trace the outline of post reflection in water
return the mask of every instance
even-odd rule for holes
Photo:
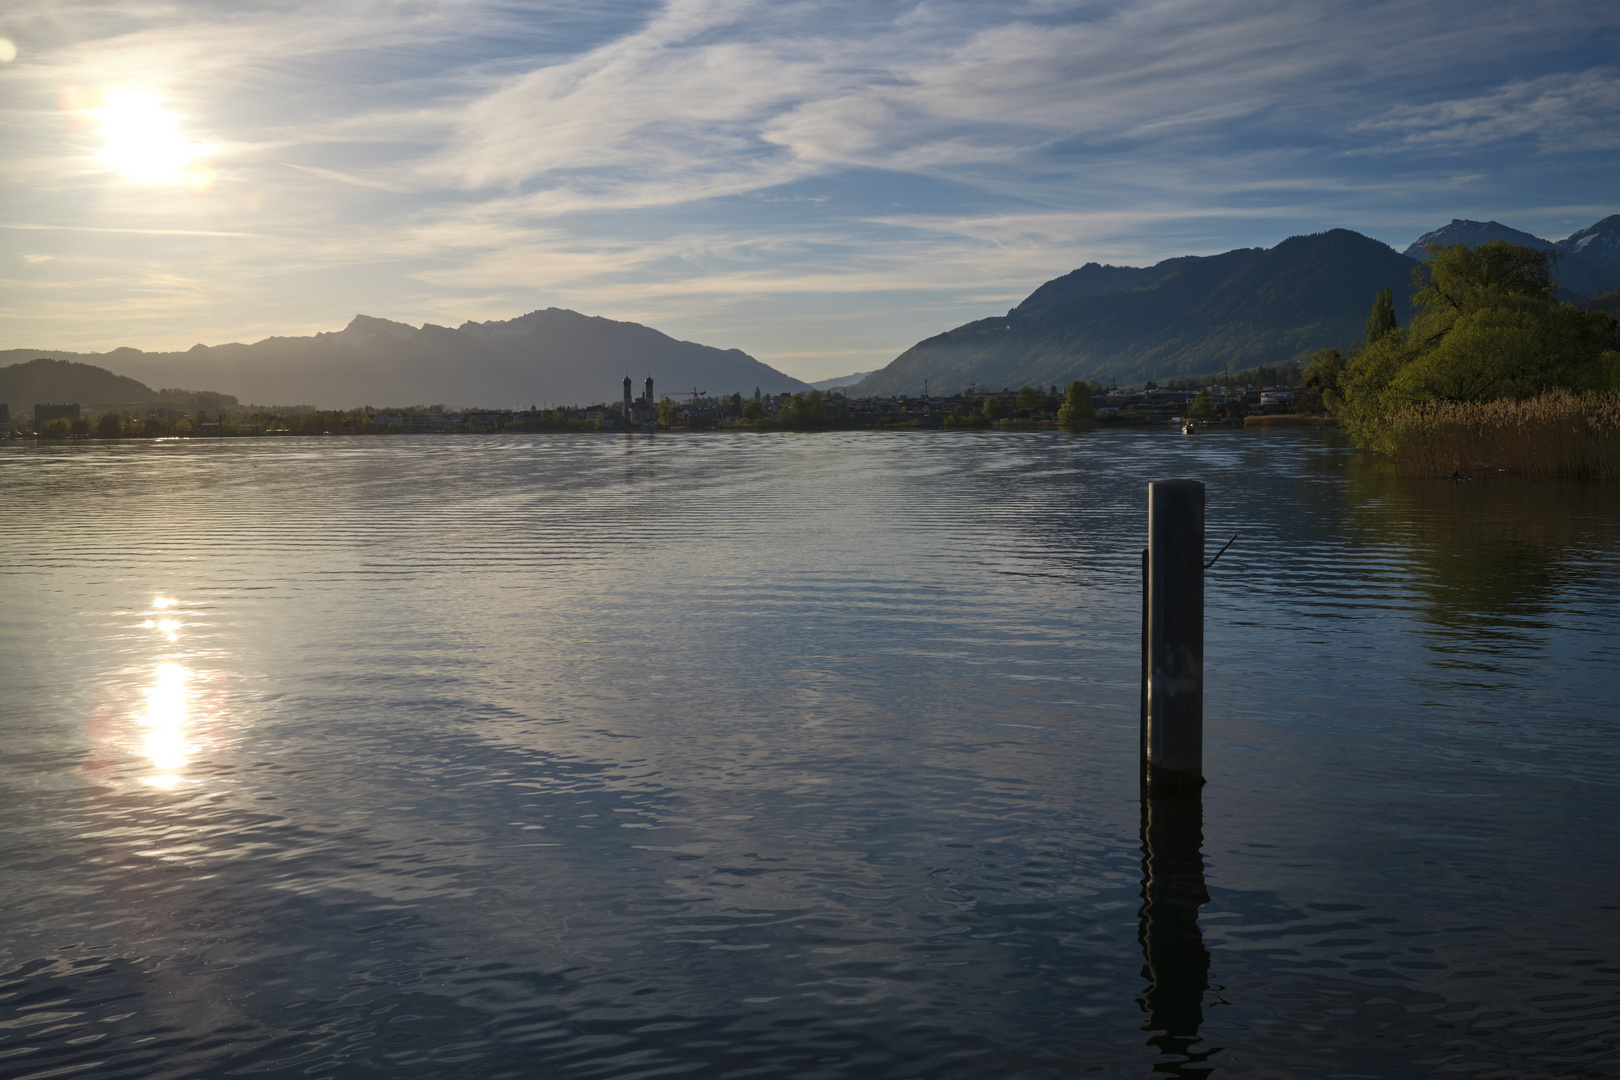
[[[1208,990],[1210,961],[1198,923],[1198,909],[1208,901],[1202,854],[1202,802],[1200,789],[1143,789],[1141,804],[1143,872],[1138,932],[1144,955],[1143,977],[1149,982],[1140,1004],[1149,1018],[1143,1029],[1152,1032],[1147,1044],[1183,1060],[1169,1064],[1168,1071],[1179,1072],[1181,1065],[1206,1061],[1214,1051],[1191,1052],[1199,1037],[1204,994]]]

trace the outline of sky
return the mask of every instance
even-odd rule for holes
[[[1359,3],[1250,0],[998,3],[699,0],[505,3],[443,0],[200,3],[193,0],[52,0],[0,5],[0,348],[169,349],[340,329],[358,312],[417,325],[506,318],[549,305],[648,324],[676,337],[744,351],[792,375],[813,380],[882,366],[916,341],[1013,306],[1038,285],[1089,261],[1141,265],[1347,226],[1399,247],[1454,218],[1491,219],[1554,239],[1620,211],[1620,8],[1593,2]]]

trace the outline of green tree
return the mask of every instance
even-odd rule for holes
[[[1370,346],[1400,327],[1394,309],[1392,288],[1388,287],[1377,294],[1372,310],[1366,321],[1365,328],[1366,343]]]
[[[1556,301],[1550,253],[1496,240],[1475,247],[1430,245],[1428,266],[1414,272],[1414,316],[1409,327],[1392,329],[1353,358],[1340,373],[1338,389],[1325,396],[1330,406],[1362,444],[1390,450],[1382,419],[1401,407],[1424,401],[1482,401],[1527,398],[1555,388],[1573,391],[1620,389],[1620,328],[1607,313],[1581,309]]]
[[[1081,426],[1084,421],[1094,418],[1095,410],[1092,400],[1092,390],[1090,385],[1076,380],[1070,383],[1065,392],[1064,401],[1058,412],[1058,422],[1071,430]]]
[[[1015,405],[1017,410],[1025,412],[1041,412],[1045,402],[1045,395],[1039,390],[1026,385],[1020,388],[1016,398]]]
[[[57,417],[46,421],[40,426],[38,434],[43,438],[56,439],[68,437],[71,432],[71,422],[66,418]]]
[[[1007,408],[998,394],[988,394],[982,409],[984,418],[993,423],[1007,416]]]
[[[1214,401],[1207,391],[1201,391],[1189,405],[1188,412],[1190,416],[1205,418],[1214,416],[1216,409]]]
[[[122,424],[119,415],[110,411],[102,414],[97,421],[95,428],[95,433],[98,438],[111,439],[120,437],[122,433]]]
[[[842,414],[827,401],[820,390],[795,394],[789,403],[780,410],[776,418],[778,424],[789,429],[808,430],[833,426],[842,420]]]
[[[1312,415],[1332,411],[1339,388],[1339,383],[1346,366],[1346,360],[1337,349],[1325,348],[1315,353],[1304,369],[1302,380],[1303,388],[1298,399],[1298,411]]]
[[[657,411],[657,421],[660,426],[667,430],[676,426],[680,421],[680,416],[678,408],[670,398],[664,397],[659,403]]]
[[[757,422],[764,416],[765,411],[761,403],[757,400],[750,400],[743,405],[741,411],[742,418],[750,422]]]

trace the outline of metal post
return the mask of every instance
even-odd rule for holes
[[[1141,555],[1141,602],[1142,610],[1139,690],[1140,694],[1139,723],[1139,778],[1144,784],[1147,780],[1148,750],[1148,689],[1149,673],[1149,629],[1150,623],[1149,600],[1149,549],[1143,548]]]
[[[1152,786],[1202,786],[1202,710],[1204,485],[1198,481],[1174,479],[1149,484],[1148,618],[1146,780]]]

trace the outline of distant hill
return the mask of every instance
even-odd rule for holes
[[[455,329],[429,324],[419,327],[358,314],[344,330],[305,337],[272,337],[253,344],[198,345],[184,352],[145,352],[127,348],[87,355],[28,349],[0,352],[0,361],[48,356],[91,361],[153,385],[216,388],[253,403],[339,407],[427,404],[504,407],[538,404],[583,404],[619,400],[624,375],[632,376],[639,394],[643,377],[653,376],[658,392],[674,395],[696,388],[711,393],[804,391],[808,386],[735,349],[724,350],[677,340],[646,326],[550,308],[505,321],[468,322]]]
[[[35,404],[53,403],[86,405],[157,401],[163,396],[145,384],[94,365],[50,358],[36,358],[0,368],[0,401],[8,404],[14,418],[29,416]]]
[[[1240,249],[1213,256],[1174,258],[1145,269],[1090,264],[1041,286],[1005,316],[978,320],[919,343],[854,389],[860,395],[922,392],[925,379],[941,393],[968,387],[1063,386],[1075,378],[1125,383],[1303,359],[1318,348],[1358,345],[1376,293],[1389,286],[1395,290],[1397,315],[1404,324],[1410,317],[1410,279],[1417,262],[1362,234],[1343,229],[1288,239],[1271,249]]]
[[[842,376],[809,382],[809,386],[814,389],[821,390],[827,390],[839,387],[847,387],[855,385],[874,372],[868,371],[866,372],[857,372]]]
[[[1613,215],[1560,241],[1550,241],[1493,221],[1481,222],[1457,218],[1447,225],[1426,233],[1406,249],[1405,254],[1420,261],[1426,257],[1426,245],[1432,242],[1448,245],[1461,243],[1473,247],[1493,239],[1500,239],[1539,250],[1553,251],[1559,254],[1554,276],[1563,289],[1584,298],[1620,286],[1620,215]]]

